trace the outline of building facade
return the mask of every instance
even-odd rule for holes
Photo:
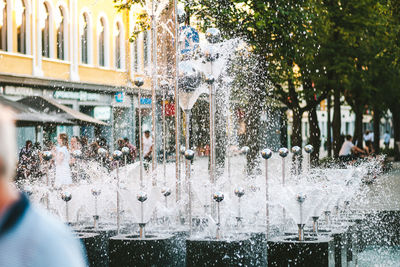
[[[133,84],[134,77],[145,77],[145,83],[143,87],[144,96],[141,100],[144,116],[145,128],[151,128],[150,110],[151,106],[150,90],[152,85],[151,75],[151,36],[150,31],[140,33],[134,42],[130,42],[130,36],[136,24],[135,15],[136,9],[117,11],[113,1],[103,0],[0,0],[0,94],[12,100],[18,100],[26,96],[39,95],[53,98],[62,104],[106,122],[110,126],[58,126],[54,129],[47,129],[49,137],[53,138],[58,132],[66,132],[70,135],[87,136],[90,141],[97,137],[105,137],[112,148],[117,138],[127,137],[134,141],[138,102],[137,89]],[[34,139],[36,128],[18,128],[18,142],[20,146],[25,139]],[[173,45],[170,37],[170,46],[163,44],[163,52],[159,52],[160,63],[165,65],[169,59],[164,50]],[[159,32],[160,39],[169,37]],[[172,13],[167,10],[165,17]]]

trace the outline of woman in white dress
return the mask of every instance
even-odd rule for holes
[[[68,138],[67,134],[63,133],[60,133],[57,140],[58,142],[58,146],[56,147],[55,156],[56,173],[55,180],[55,187],[60,186],[72,184],[72,180],[70,166],[69,164],[70,160],[70,154],[68,150]]]

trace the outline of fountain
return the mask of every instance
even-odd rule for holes
[[[221,86],[225,81],[228,85],[230,78],[224,69],[229,60],[229,52],[237,47],[232,40],[223,41],[219,29],[213,28],[206,31],[207,42],[200,43],[198,49],[187,54],[181,59],[177,53],[177,62],[175,94],[175,163],[170,165],[166,160],[166,120],[164,112],[162,116],[163,164],[157,167],[154,153],[152,173],[143,173],[142,114],[141,101],[144,78],[138,77],[133,81],[138,90],[139,161],[131,164],[126,160],[130,152],[128,146],[112,152],[111,168],[101,168],[109,158],[108,150],[101,148],[97,150],[99,161],[86,164],[81,160],[78,167],[89,175],[87,181],[79,181],[67,188],[73,193],[63,192],[61,202],[58,191],[51,189],[50,171],[46,167],[45,180],[25,187],[34,203],[39,198],[45,199],[47,208],[63,216],[65,203],[65,221],[72,224],[78,236],[84,243],[89,256],[89,262],[95,266],[209,266],[267,266],[284,266],[291,265],[326,266],[333,263],[337,266],[344,265],[350,260],[355,261],[357,253],[361,248],[361,221],[349,210],[356,194],[362,194],[364,189],[361,180],[365,173],[365,165],[351,166],[344,170],[339,168],[320,169],[314,165],[311,172],[311,155],[313,148],[310,144],[304,147],[308,163],[302,174],[299,159],[303,151],[298,145],[291,148],[294,159],[291,172],[286,171],[286,159],[289,154],[288,148],[279,148],[277,157],[273,157],[273,150],[263,148],[261,155],[266,169],[248,179],[249,147],[240,142],[235,143],[239,130],[235,128],[241,112],[231,109],[231,97],[226,98],[228,125],[220,125],[215,121],[218,93],[229,95],[230,86]],[[209,170],[207,160],[195,154],[190,134],[196,131],[196,126],[191,129],[192,109],[199,98],[208,101],[210,127],[208,132],[210,141]],[[216,171],[216,131],[221,128],[227,128],[227,173]],[[165,109],[165,98],[170,86],[159,77],[163,109]],[[153,90],[158,88],[158,76],[154,65],[152,74],[154,83]],[[43,159],[49,163],[53,157],[49,151],[43,153]],[[181,11],[176,16],[176,21],[183,24],[185,15]],[[180,124],[184,125],[185,141],[181,142]],[[72,156],[79,159],[82,155],[82,151],[73,151]],[[181,164],[185,164],[185,177],[181,181]],[[183,110],[185,119],[181,121],[179,106]],[[182,42],[177,28],[177,46]],[[157,179],[156,173],[163,171],[163,178]],[[152,23],[157,22],[157,15],[152,14]],[[94,201],[84,201],[91,193]],[[258,140],[246,140],[246,144],[253,148],[251,142]],[[154,111],[153,122],[153,130],[156,116]],[[176,201],[170,201],[175,194]],[[153,101],[153,111],[157,101]],[[171,175],[175,170],[175,178]]]

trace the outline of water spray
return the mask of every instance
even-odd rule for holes
[[[296,199],[299,205],[300,220],[298,226],[298,240],[300,241],[304,241],[304,227],[305,225],[303,221],[303,209],[302,205],[303,203],[306,199],[306,195],[299,193],[296,197]]]
[[[305,146],[304,149],[305,151],[308,155],[308,169],[310,172],[311,168],[311,154],[314,150],[313,146],[310,144],[309,144]]]
[[[113,158],[116,162],[116,169],[117,187],[117,192],[116,197],[117,197],[116,201],[117,205],[116,207],[117,215],[117,234],[119,234],[120,230],[120,191],[119,193],[120,187],[119,168],[119,161],[122,157],[123,153],[121,151],[117,150],[115,150],[113,154]]]
[[[140,205],[141,210],[140,211],[141,219],[139,225],[140,229],[140,233],[139,234],[140,238],[145,238],[145,227],[146,223],[144,221],[144,206],[143,208],[144,203],[147,199],[147,193],[142,191],[137,194],[137,200],[142,203]]]
[[[142,190],[143,186],[143,142],[142,137],[143,139],[142,132],[142,123],[141,104],[141,87],[142,87],[144,83],[144,79],[140,77],[137,77],[134,81],[135,86],[139,87],[138,88],[138,113],[139,113],[138,117],[139,123],[138,121],[139,127],[139,154],[140,168],[139,172],[140,180],[140,187]]]
[[[272,156],[272,151],[269,149],[263,149],[261,153],[261,155],[265,161],[265,177],[266,201],[266,240],[268,240],[269,234],[269,199],[268,180],[268,158],[269,160]]]
[[[300,174],[300,162],[299,157],[301,154],[301,148],[298,146],[293,146],[291,150],[293,154],[293,159],[294,159],[293,163],[294,165],[293,169],[295,174],[297,175]]]
[[[93,188],[91,191],[93,196],[94,196],[94,213],[93,217],[94,221],[94,229],[97,230],[98,226],[99,217],[98,210],[98,197],[101,193],[101,191],[102,190]]]
[[[168,201],[167,199],[169,195],[170,197],[171,193],[171,189],[167,187],[163,187],[161,190],[161,192],[165,198],[165,207],[168,208]]]
[[[166,186],[166,140],[167,142],[166,137],[166,105],[165,107],[166,101],[166,92],[168,92],[169,88],[168,82],[164,80],[160,82],[160,86],[162,90],[162,119],[163,145],[163,163],[162,161],[163,167],[163,172],[164,186]]]
[[[50,163],[46,164],[46,185],[47,189],[46,196],[46,208],[48,211],[50,207],[49,194],[50,187],[49,170],[49,164]],[[52,155],[51,151],[47,151],[43,152],[43,159],[48,162],[53,158],[53,153]]]
[[[221,225],[220,212],[220,203],[224,198],[224,194],[221,192],[216,192],[215,194],[214,192],[213,198],[217,203],[217,226],[216,235],[216,239],[220,239],[221,235],[220,230]]]
[[[187,161],[187,165],[188,169],[186,173],[187,175],[186,179],[187,183],[188,193],[188,208],[189,230],[191,235],[192,233],[192,198],[191,181],[190,177],[191,173],[191,162],[193,159],[195,154],[193,150],[188,149],[188,150],[185,151],[185,155],[184,155]]]
[[[289,150],[287,148],[283,147],[278,150],[279,155],[282,159],[282,185],[284,188],[285,184],[285,159],[289,153]],[[283,208],[282,213],[283,224],[285,228],[286,220],[286,212],[285,208]]]
[[[248,165],[247,156],[248,152],[249,154],[250,148],[247,146],[243,146],[240,151],[243,155],[245,155],[246,160],[245,161],[244,171],[244,175],[247,176],[247,163]]]
[[[215,96],[215,89],[214,85],[215,79],[213,78],[206,82],[210,85],[209,100],[210,127],[210,180],[212,185],[216,184],[215,183],[215,167],[216,169],[215,160],[215,111],[216,107]],[[209,28],[206,32],[206,37],[207,41],[211,44],[215,44],[221,41],[221,34],[218,28]],[[211,49],[210,51],[206,52],[206,58],[209,63],[210,61],[210,75],[213,76],[213,63],[217,58],[218,56],[212,53]]]
[[[241,197],[244,196],[245,193],[244,188],[240,187],[239,187],[234,190],[235,195],[238,197],[238,216],[236,217],[237,223],[237,227],[239,227],[241,226],[243,217],[241,215]]]
[[[97,152],[100,157],[102,166],[104,167],[104,160],[107,156],[107,150],[101,147],[100,147]]]
[[[66,222],[67,224],[69,221],[69,207],[68,203],[72,198],[72,194],[70,192],[66,191],[62,193],[61,192],[61,196],[62,200],[66,203],[65,206]]]

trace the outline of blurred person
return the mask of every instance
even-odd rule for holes
[[[126,137],[124,138],[125,146],[129,148],[130,152],[128,158],[128,163],[132,163],[136,161],[135,160],[137,155],[137,150],[136,146],[135,146],[131,143],[130,142],[128,138]]]
[[[152,158],[152,148],[153,150],[152,143],[153,143],[152,138],[150,135],[150,131],[145,129],[142,141],[143,151],[143,158],[145,163],[144,166],[145,170],[148,171],[149,169],[149,163],[151,162]]]
[[[72,152],[76,150],[81,150],[81,145],[80,140],[78,136],[73,136],[70,141],[71,145],[70,150]]]
[[[390,131],[386,131],[383,137],[384,143],[385,148],[388,149],[389,149],[390,142],[391,136],[389,132]]]
[[[82,136],[80,140],[82,155],[84,156],[82,157],[86,159],[88,158],[89,150],[88,138],[86,136]]]
[[[351,161],[357,158],[354,156],[357,154],[363,154],[366,152],[365,151],[359,148],[352,143],[352,136],[350,135],[346,135],[345,139],[339,152],[339,159],[345,162]]]
[[[27,140],[24,147],[20,150],[17,168],[17,181],[24,180],[28,179],[31,173],[31,171],[33,167],[33,145],[31,140]]]
[[[0,106],[0,215],[0,266],[25,267],[25,266],[38,267],[50,266],[65,267],[81,267],[86,266],[83,256],[83,250],[77,238],[72,235],[64,224],[57,221],[39,208],[31,204],[28,199],[24,194],[19,193],[11,183],[11,178],[14,174],[16,161],[15,153],[16,147],[16,132],[14,123],[12,119],[12,113],[8,110]]]
[[[56,167],[55,186],[60,186],[72,184],[72,180],[70,166],[70,155],[68,147],[68,137],[66,133],[60,133],[57,139],[58,145],[55,150],[55,165]]]

